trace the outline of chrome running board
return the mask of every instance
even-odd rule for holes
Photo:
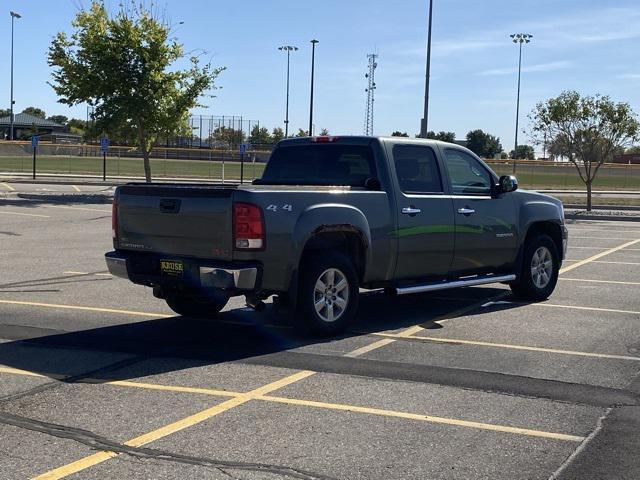
[[[494,275],[488,275],[471,278],[466,280],[446,281],[403,287],[396,287],[391,289],[397,295],[401,295],[448,289],[462,287],[474,286],[493,283],[506,282],[514,281],[516,279],[516,275],[512,274],[510,275],[502,275],[498,276]]]

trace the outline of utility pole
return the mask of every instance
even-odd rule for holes
[[[287,55],[286,93],[286,105],[285,128],[285,138],[288,138],[289,116],[289,91],[290,69],[290,55],[291,51],[297,51],[298,47],[286,45],[277,48],[281,51],[286,51]]]
[[[10,11],[11,19],[11,49],[10,72],[10,125],[9,140],[14,140],[14,100],[13,96],[14,90],[14,66],[14,20],[22,18],[20,14]]]
[[[368,84],[365,90],[367,92],[366,115],[365,113],[364,133],[367,136],[373,136],[374,106],[374,93],[376,88],[375,77],[375,70],[377,67],[376,59],[379,55],[371,53],[367,55],[368,61],[368,73],[364,75],[368,80]]]
[[[312,48],[312,53],[311,76],[311,82],[310,105],[310,109],[309,128],[308,135],[311,136],[313,135],[313,112],[314,90],[314,75],[315,53],[315,45],[320,42],[315,39],[311,40]]]
[[[420,132],[420,137],[426,139],[428,130],[429,91],[430,83],[430,62],[431,54],[432,22],[433,0],[429,0],[428,25],[427,51],[426,64],[425,85],[424,106],[424,110]]]
[[[513,43],[519,44],[519,53],[518,72],[517,95],[516,111],[515,134],[514,148],[513,171],[514,175],[516,172],[517,155],[518,141],[519,108],[520,98],[521,65],[522,55],[522,43],[530,43],[532,35],[524,33],[510,34]]]

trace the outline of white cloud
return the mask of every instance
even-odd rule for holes
[[[552,62],[530,65],[522,67],[522,72],[545,72],[554,71],[570,67],[572,63],[568,61],[555,61]],[[483,76],[506,75],[517,73],[517,67],[513,66],[513,67],[498,68],[481,71],[476,73],[476,75]]]

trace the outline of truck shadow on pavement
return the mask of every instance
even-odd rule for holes
[[[361,300],[358,318],[348,333],[332,338],[315,338],[304,335],[278,317],[270,306],[265,312],[257,313],[243,308],[222,312],[219,321],[193,319],[176,316],[127,323],[71,332],[63,332],[42,328],[4,325],[0,336],[11,340],[0,344],[0,364],[71,383],[90,378],[94,381],[124,380],[178,371],[192,367],[227,362],[235,362],[298,369],[312,369],[338,359],[343,362],[356,360],[343,357],[344,353],[377,340],[368,333],[399,330],[420,324],[426,328],[434,325],[433,320],[487,300],[504,291],[500,288],[472,288],[449,292],[449,297],[427,294],[393,298],[381,293],[365,293]],[[518,303],[492,304],[491,309],[517,308],[522,305]],[[126,368],[137,363],[139,368]],[[368,341],[363,341],[363,336],[369,337]]]

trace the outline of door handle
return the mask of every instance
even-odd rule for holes
[[[467,207],[462,207],[464,208],[459,208],[457,211],[459,214],[468,215],[475,213],[475,210]]]
[[[413,215],[417,215],[415,214],[421,213],[421,209],[411,206],[409,207],[405,207],[401,209],[402,214]]]

